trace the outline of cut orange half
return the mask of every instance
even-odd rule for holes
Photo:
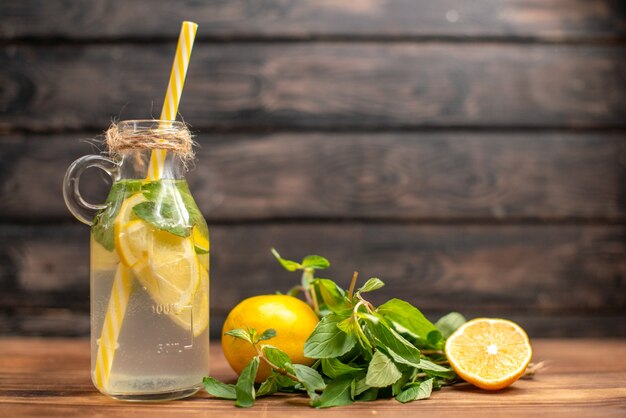
[[[520,378],[524,373],[532,357],[532,349],[526,332],[518,325],[511,321],[500,319],[477,318],[462,325],[446,342],[445,351],[451,366],[460,377],[476,386],[486,390],[497,390],[508,386]]]

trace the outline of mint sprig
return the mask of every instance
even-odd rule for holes
[[[260,334],[254,329],[237,329],[226,332],[229,336],[246,341],[254,347],[256,355],[241,374],[236,385],[225,385],[207,376],[204,381],[206,391],[217,398],[236,399],[236,406],[251,407],[257,397],[270,395],[277,392],[300,392],[309,395],[311,406],[321,408],[346,405],[357,402],[393,397],[402,403],[428,398],[433,390],[458,381],[456,374],[450,367],[443,351],[446,338],[466,320],[458,313],[448,314],[433,325],[416,307],[405,301],[394,298],[376,307],[363,296],[384,286],[384,282],[378,278],[371,278],[357,288],[358,273],[354,273],[347,291],[329,278],[315,278],[316,272],[331,266],[326,258],[315,255],[307,256],[299,262],[283,258],[274,248],[272,253],[282,266],[290,272],[302,271],[301,283],[288,293],[295,296],[302,292],[306,300],[320,317],[320,321],[304,344],[304,356],[318,360],[310,367],[293,363],[287,354],[271,344],[271,339],[276,336],[276,330],[269,329]],[[255,391],[253,374],[261,361],[271,368],[271,374]]]
[[[208,237],[208,229],[202,215],[189,191],[187,184],[181,180],[160,180],[149,182],[142,180],[121,180],[113,183],[105,204],[105,208],[96,214],[92,228],[92,232],[94,239],[109,251],[113,251],[115,247],[114,223],[124,200],[137,193],[142,193],[147,200],[132,207],[134,216],[147,222],[157,229],[182,237],[187,237],[191,234],[192,228],[197,228],[202,236]],[[207,251],[196,247],[196,253],[207,253]]]

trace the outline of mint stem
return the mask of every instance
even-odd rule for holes
[[[537,363],[529,363],[524,373],[521,378],[524,379],[532,379],[537,372],[541,370],[545,367],[545,362],[541,361],[543,362]]]
[[[358,275],[358,273],[356,270],[353,274],[350,285],[349,286],[348,292],[348,296],[351,300],[352,298],[353,292],[355,287]]]
[[[314,269],[310,268],[305,268],[303,271],[301,282],[304,294],[308,304],[312,307],[315,313],[320,316],[319,306],[313,285],[312,285]]]
[[[292,380],[297,382],[303,385],[303,383],[298,377],[294,375],[274,364],[266,357],[262,349],[258,348],[257,344],[252,344],[256,352],[260,359],[266,363],[271,369],[280,374],[287,377]]]
[[[426,377],[427,377],[427,374],[425,373],[418,373],[413,377],[412,382],[415,382],[417,378]]]
[[[313,307],[313,302],[311,298],[310,291],[310,289],[308,277],[306,270],[304,270],[302,274],[301,283],[301,289],[303,293],[308,304],[312,307]]]

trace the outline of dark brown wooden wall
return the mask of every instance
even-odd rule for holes
[[[290,258],[317,252],[330,258],[333,266],[328,275],[346,285],[354,268],[364,277],[378,276],[388,283],[374,299],[396,296],[409,300],[434,318],[450,310],[477,315],[508,317],[520,322],[534,336],[626,336],[626,5],[618,0],[366,0],[334,1],[304,0],[156,1],[150,0],[66,1],[22,0],[0,3],[0,333],[27,335],[87,335],[89,327],[88,229],[69,216],[61,198],[61,182],[65,169],[75,158],[95,151],[85,140],[104,130],[112,118],[145,118],[159,113],[180,22],[195,19],[200,25],[180,112],[199,134],[198,163],[189,177],[193,193],[212,227],[212,335],[217,336],[226,312],[241,298],[290,288],[297,278],[279,269],[268,251],[274,245]],[[102,199],[106,189],[92,172],[85,191],[93,199]]]

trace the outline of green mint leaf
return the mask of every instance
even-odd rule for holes
[[[264,345],[262,349],[265,355],[270,362],[281,369],[293,374],[295,373],[294,367],[291,360],[287,354],[281,350],[273,346],[269,345]]]
[[[298,364],[294,365],[295,370],[295,374],[302,383],[308,394],[312,398],[316,398],[316,391],[320,391],[324,389],[326,385],[322,377],[316,370],[304,365]]]
[[[268,340],[275,337],[277,334],[275,330],[271,328],[266,330],[257,338],[257,342],[261,341]]]
[[[146,199],[151,201],[155,201],[159,199],[163,194],[162,190],[163,188],[163,183],[159,181],[154,181],[156,182],[151,182],[143,184],[140,189]]]
[[[436,331],[437,329],[419,310],[406,301],[394,298],[383,304],[378,307],[377,312],[383,316],[387,320],[400,332],[406,332],[411,335],[424,341],[427,341],[428,335],[431,331]]]
[[[142,181],[138,180],[122,180],[113,183],[105,202],[106,207],[97,213],[94,219],[91,231],[96,242],[100,243],[103,247],[109,251],[115,250],[115,242],[114,223],[120,208],[125,198],[137,193],[141,190],[141,185]]]
[[[350,374],[353,375],[363,370],[362,368],[355,367],[345,364],[339,360],[335,358],[322,358],[321,361],[321,367],[324,374],[329,377],[333,379],[346,374]]]
[[[373,291],[378,289],[384,286],[384,282],[377,278],[370,278],[366,283],[357,290],[357,292],[362,293]]]
[[[320,408],[347,405],[353,403],[351,396],[351,385],[353,378],[349,376],[344,376],[331,381],[326,387],[321,395],[312,401],[311,405]]]
[[[420,382],[413,383],[408,389],[406,389],[396,396],[396,400],[402,403],[429,398],[431,394],[433,386],[433,378]]]
[[[200,254],[200,255],[204,254],[208,254],[211,252],[206,250],[205,250],[197,246],[194,246],[194,251],[195,249],[196,254]]]
[[[277,381],[275,372],[272,373],[266,380],[262,382],[259,388],[256,392],[256,398],[260,397],[270,395],[278,391]]]
[[[227,335],[253,343],[253,341],[249,332],[242,329],[234,329],[225,333],[225,335]]]
[[[177,181],[175,182],[180,196],[184,205],[187,210],[189,217],[189,223],[193,226],[199,228],[201,235],[208,237],[208,228],[205,220],[203,216],[191,194],[186,181]]]
[[[332,280],[320,278],[316,278],[313,283],[318,289],[323,301],[330,310],[336,313],[341,313],[350,309],[344,290],[337,286]]]
[[[259,364],[259,356],[254,356],[242,371],[235,386],[236,394],[236,401],[235,405],[239,407],[249,407],[253,406],[255,399],[254,381],[256,376]]]
[[[362,378],[353,380],[353,381],[351,385],[351,395],[353,399],[354,399],[361,394],[366,391],[372,388],[371,387],[371,386],[366,383],[366,378],[364,377]]]
[[[405,385],[413,376],[413,373],[417,370],[413,368],[410,368],[402,372],[402,377],[398,380],[392,385],[392,396],[397,396],[402,390],[402,389]]]
[[[236,392],[235,385],[223,383],[211,377],[204,377],[203,382],[205,389],[209,394],[218,398],[236,400]]]
[[[195,228],[201,236],[208,238],[209,234],[208,228],[202,214],[198,208],[191,194],[186,181],[182,180],[171,180],[163,179],[158,181],[146,183],[142,185],[141,190],[145,198],[157,204],[157,206],[166,205],[177,208],[178,216],[182,221],[181,223],[189,225],[189,227]],[[208,249],[197,246],[193,246],[197,254],[205,254],[209,253]]]
[[[104,220],[106,216],[105,213],[107,212],[102,212],[97,214],[94,220],[91,231],[95,241],[102,245],[105,249],[111,252],[115,249],[115,244],[114,223]]]
[[[350,315],[349,317],[337,323],[337,327],[348,335],[356,337],[357,341],[361,347],[367,350],[371,349],[372,346],[369,340],[361,328],[361,325]]]
[[[299,383],[285,376],[281,375],[277,375],[276,378],[276,382],[278,387],[280,391],[293,392],[295,392],[295,388]]]
[[[348,352],[356,343],[356,337],[352,335],[348,335],[337,327],[337,323],[347,318],[336,314],[329,314],[321,319],[305,343],[304,350],[304,356],[311,358],[323,358],[338,357]]]
[[[159,229],[181,237],[188,237],[191,232],[191,225],[187,224],[178,208],[174,205],[162,202],[158,203],[150,201],[146,201],[135,205],[132,209],[135,215]]]
[[[276,249],[272,248],[271,251],[274,256],[285,269],[291,272],[293,272],[297,270],[302,269],[302,267],[299,263],[289,260],[282,258]]]
[[[338,322],[337,326],[340,330],[349,335],[354,335],[356,331],[355,328],[357,325],[351,315],[349,317],[345,319]]]
[[[465,317],[461,314],[457,312],[451,312],[438,320],[435,325],[439,330],[442,334],[444,338],[448,338],[457,329],[466,321]]]
[[[302,268],[307,268],[319,270],[320,269],[327,269],[330,265],[329,261],[325,258],[321,256],[315,255],[308,255],[302,260],[301,264]]]
[[[364,402],[373,401],[377,399],[378,397],[379,388],[369,388],[355,398],[355,401]]]
[[[378,349],[374,354],[368,366],[366,377],[366,384],[372,387],[386,387],[394,383],[401,378],[402,374],[399,370],[394,362],[386,355]]]
[[[421,359],[419,367],[422,371],[426,372],[428,375],[440,377],[448,379],[451,379],[455,377],[454,371],[450,368],[439,365],[430,361],[426,359]]]
[[[430,332],[429,332],[427,336],[427,340],[430,345],[436,347],[442,347],[445,342],[443,336],[439,330],[434,330]]]
[[[403,337],[397,332],[391,328],[382,320],[375,315],[363,314],[363,316],[368,322],[368,328],[384,349],[394,361],[414,367],[418,367],[420,363],[420,351],[412,344]]]

